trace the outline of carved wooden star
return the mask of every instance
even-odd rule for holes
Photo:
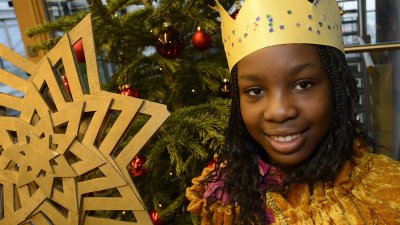
[[[101,91],[90,16],[87,16],[71,31],[64,35],[55,47],[38,63],[34,64],[0,44],[0,57],[30,74],[28,79],[24,79],[0,68],[0,82],[22,93],[23,97],[0,93],[0,110],[7,108],[18,112],[18,117],[12,117],[0,112],[0,224],[73,225],[127,225],[132,224],[149,225],[153,224],[128,172],[129,163],[166,119],[169,115],[166,106],[141,99]],[[83,43],[86,73],[80,72],[72,46],[80,39]],[[102,212],[119,211],[132,214],[134,219],[127,221],[111,218],[101,218]],[[146,122],[136,134],[127,134],[137,118],[146,118]],[[69,91],[63,83],[66,76],[68,80]]]

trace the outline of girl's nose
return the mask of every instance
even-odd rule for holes
[[[296,103],[291,94],[275,93],[277,94],[273,94],[267,98],[267,103],[264,109],[264,119],[273,122],[279,123],[283,123],[289,120],[296,118],[298,115],[298,110],[296,106]]]

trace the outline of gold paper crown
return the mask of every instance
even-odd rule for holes
[[[323,45],[332,46],[344,52],[344,48],[341,25],[341,19],[338,5],[336,0],[316,0],[312,3],[306,0],[246,0],[235,20],[232,18],[218,1],[213,8],[219,12],[221,20],[222,39],[230,71],[236,63],[249,54],[262,48],[281,44],[298,43],[318,44]]]

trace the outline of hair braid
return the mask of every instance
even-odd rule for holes
[[[233,132],[226,135],[226,143],[227,143],[225,155],[221,156],[221,160],[226,160],[227,164],[231,166],[229,170],[224,171],[224,168],[220,169],[225,173],[227,178],[225,182],[226,191],[232,196],[236,196],[234,200],[242,206],[252,206],[250,207],[241,207],[241,212],[239,216],[239,220],[241,224],[255,224],[267,224],[267,219],[265,213],[265,199],[264,195],[265,191],[259,189],[259,185],[261,176],[258,173],[258,167],[257,156],[260,150],[257,146],[257,144],[251,137],[244,125],[241,114],[237,71],[236,65],[232,70],[231,78],[233,94],[232,100],[231,113],[229,124],[229,128],[238,127],[238,129],[227,129]]]

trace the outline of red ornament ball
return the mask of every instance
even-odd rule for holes
[[[202,31],[200,27],[198,27],[197,30],[192,37],[192,44],[195,49],[202,51],[207,49],[210,48],[211,44],[211,38],[206,32]]]
[[[150,212],[150,217],[154,225],[164,225],[165,223],[166,222],[162,220],[159,216],[157,211],[155,210],[154,210]]]
[[[119,92],[123,95],[137,98],[140,98],[140,94],[138,90],[135,88],[134,88],[130,85],[123,85],[121,88],[121,92]]]
[[[135,156],[131,162],[131,166],[130,171],[132,175],[132,176],[136,177],[143,176],[146,174],[146,171],[144,167],[144,163],[146,162],[146,158],[143,156],[138,156],[140,155],[136,156]]]
[[[180,56],[183,52],[185,48],[185,41],[183,35],[172,27],[171,23],[167,22],[163,24],[164,29],[157,35],[156,46],[156,51],[162,56],[169,59],[174,59]]]
[[[228,79],[224,79],[219,88],[219,96],[225,99],[233,97],[232,96],[232,88],[230,83]]]
[[[84,63],[85,61],[84,51],[83,46],[82,39],[79,39],[73,46],[75,53],[76,58],[79,64],[80,63]]]

